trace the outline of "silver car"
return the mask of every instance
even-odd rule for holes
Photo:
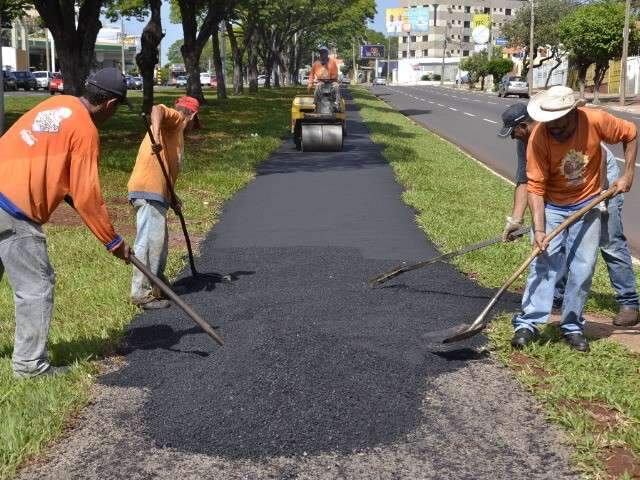
[[[48,89],[49,83],[53,76],[53,72],[43,71],[34,71],[33,74],[36,79],[38,89]]]
[[[522,77],[515,76],[509,75],[505,75],[502,79],[499,85],[498,92],[498,97],[506,97],[509,95],[516,95],[527,98],[529,97],[528,90],[528,82]]]

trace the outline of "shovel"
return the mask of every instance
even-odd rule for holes
[[[165,165],[159,153],[154,152],[160,166],[168,188],[170,193],[172,209],[179,218],[187,247],[191,272],[194,277],[198,275],[195,264],[190,238],[187,229],[185,220],[183,215],[181,209],[177,207],[177,196],[171,182]],[[141,116],[144,122],[152,145],[157,145],[154,137],[148,120],[145,114],[143,112]]]
[[[373,288],[386,282],[391,279],[396,277],[403,273],[419,269],[437,262],[442,262],[461,255],[498,243],[502,242],[502,236],[501,236],[466,246],[458,250],[441,255],[412,265],[404,266],[399,266],[389,271],[372,278],[369,281],[369,286]],[[511,234],[514,239],[520,237],[529,232],[530,227],[526,226],[519,229]]]
[[[528,258],[524,261],[495,294],[488,303],[472,324],[466,324],[458,326],[440,333],[445,336],[441,343],[452,343],[467,339],[474,336],[484,330],[489,323],[491,319],[488,315],[491,309],[503,294],[511,285],[527,268],[530,264],[541,252],[540,248],[537,245],[533,250]],[[608,190],[600,194],[586,205],[567,218],[559,225],[548,234],[546,235],[545,240],[550,241],[567,228],[600,203],[605,200],[615,196],[616,191],[613,187]],[[429,337],[434,334],[428,334]],[[453,334],[450,333],[453,329]]]

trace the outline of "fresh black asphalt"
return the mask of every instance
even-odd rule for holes
[[[257,178],[226,205],[220,222],[204,242],[197,263],[200,271],[213,273],[212,277],[193,280],[185,275],[176,282],[176,291],[211,323],[219,324],[226,343],[220,349],[176,308],[142,314],[133,322],[123,348],[128,366],[101,379],[105,384],[118,387],[140,387],[149,393],[141,414],[145,432],[157,446],[233,459],[320,454],[326,452],[349,453],[404,440],[419,428],[431,429],[447,443],[428,454],[455,471],[455,459],[443,451],[471,442],[482,449],[503,472],[516,471],[534,454],[557,463],[552,446],[545,444],[544,425],[526,412],[513,411],[511,418],[486,418],[486,422],[510,423],[527,432],[527,448],[509,444],[509,438],[492,433],[475,439],[465,424],[474,415],[467,406],[470,398],[493,395],[493,391],[456,391],[433,412],[422,408],[431,386],[440,376],[489,361],[477,347],[485,341],[481,338],[446,349],[423,338],[424,333],[450,327],[474,318],[492,293],[474,284],[450,265],[441,264],[399,277],[384,288],[370,289],[365,280],[403,261],[411,262],[436,255],[437,251],[415,224],[414,213],[401,202],[401,190],[358,115],[349,104],[349,134],[343,153],[299,153],[287,142],[260,169]],[[508,297],[501,308],[516,309],[518,298]],[[220,282],[220,274],[231,273],[232,283]],[[500,388],[494,385],[496,405],[501,405]],[[141,420],[122,418],[123,423]]]

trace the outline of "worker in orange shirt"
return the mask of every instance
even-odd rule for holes
[[[319,100],[320,87],[323,81],[330,80],[333,88],[335,97],[335,107],[336,111],[340,111],[340,92],[338,80],[338,68],[335,59],[329,57],[329,49],[325,46],[318,47],[319,59],[314,62],[309,73],[308,84],[308,93],[315,87],[315,103],[317,104]]]
[[[634,123],[616,117],[602,110],[583,108],[584,102],[576,98],[572,90],[563,86],[555,86],[534,96],[528,104],[527,111],[531,118],[539,123],[533,130],[527,146],[528,201],[534,223],[534,242],[543,251],[531,264],[529,274],[522,301],[522,311],[513,318],[514,332],[512,347],[520,348],[534,341],[538,335],[540,327],[546,323],[552,308],[556,283],[567,272],[560,326],[564,339],[571,348],[581,352],[589,351],[589,346],[584,334],[585,321],[582,314],[591,286],[601,234],[600,209],[593,209],[549,242],[546,235],[600,193],[605,179],[602,143],[623,145],[625,161],[624,173],[612,183],[618,193],[628,192],[633,184],[637,147],[637,129]]]
[[[13,356],[13,374],[19,378],[64,373],[69,367],[52,367],[48,361],[47,340],[53,310],[54,284],[55,277],[47,252],[46,238],[42,228],[63,199],[73,206],[87,226],[112,254],[126,261],[129,257],[129,248],[113,227],[104,202],[99,183],[98,170],[100,141],[97,128],[113,116],[121,103],[126,103],[127,86],[124,76],[115,68],[107,68],[94,73],[87,81],[84,95],[79,98],[67,95],[51,97],[20,117],[0,139],[0,252],[0,278],[5,270],[14,294],[16,329]]]
[[[135,254],[155,275],[163,277],[168,253],[168,233],[166,216],[168,207],[180,209],[182,205],[171,205],[171,194],[155,152],[159,153],[173,187],[183,163],[184,149],[184,133],[193,128],[200,128],[198,99],[188,96],[183,96],[176,101],[174,108],[170,108],[163,105],[154,105],[151,114],[151,128],[156,145],[152,145],[149,136],[146,135],[139,149],[137,158],[128,185],[128,199],[136,211],[137,234],[134,249]],[[134,268],[131,289],[131,302],[147,310],[167,308],[171,305],[152,286],[148,280],[138,269]]]

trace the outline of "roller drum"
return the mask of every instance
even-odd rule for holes
[[[302,151],[338,151],[342,150],[343,144],[343,133],[341,124],[302,124],[302,142],[301,140]]]

